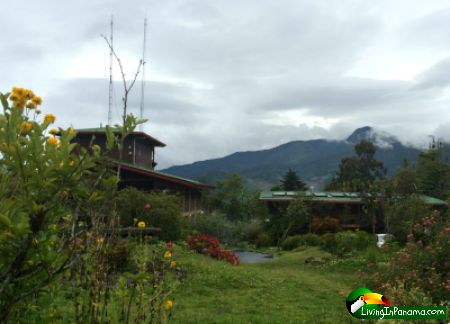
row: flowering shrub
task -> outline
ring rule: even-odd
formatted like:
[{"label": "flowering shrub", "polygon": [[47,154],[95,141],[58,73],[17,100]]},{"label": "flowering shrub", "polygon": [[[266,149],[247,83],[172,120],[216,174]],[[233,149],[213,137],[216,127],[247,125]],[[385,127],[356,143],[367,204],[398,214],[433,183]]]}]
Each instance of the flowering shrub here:
[{"label": "flowering shrub", "polygon": [[[370,283],[385,290],[390,290],[392,293],[385,293],[395,297],[395,291],[411,291],[418,289],[430,297],[434,303],[444,303],[450,301],[450,228],[443,226],[437,222],[438,213],[434,213],[429,217],[424,219],[413,227],[413,232],[408,235],[408,240],[405,248],[396,254],[389,263],[387,269],[382,272],[375,272],[369,279]],[[400,303],[403,298],[399,295]]]},{"label": "flowering shrub", "polygon": [[192,235],[187,238],[187,243],[190,249],[202,254],[206,254],[214,258],[219,260],[223,260],[237,266],[240,262],[239,257],[235,255],[232,251],[227,250],[220,246],[220,242],[215,237],[205,234],[201,234],[199,235]]}]

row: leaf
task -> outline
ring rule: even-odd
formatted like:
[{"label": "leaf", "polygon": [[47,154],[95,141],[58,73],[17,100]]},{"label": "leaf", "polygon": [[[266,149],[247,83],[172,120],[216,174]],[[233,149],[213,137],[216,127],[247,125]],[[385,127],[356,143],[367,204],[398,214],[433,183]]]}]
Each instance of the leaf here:
[{"label": "leaf", "polygon": [[0,93],[0,99],[2,103],[2,105],[5,111],[6,110],[9,108],[9,107],[7,99],[9,97],[9,93],[4,94]]},{"label": "leaf", "polygon": [[11,226],[11,222],[9,218],[5,215],[1,213],[0,214],[0,223],[4,225],[4,226],[9,228]]}]

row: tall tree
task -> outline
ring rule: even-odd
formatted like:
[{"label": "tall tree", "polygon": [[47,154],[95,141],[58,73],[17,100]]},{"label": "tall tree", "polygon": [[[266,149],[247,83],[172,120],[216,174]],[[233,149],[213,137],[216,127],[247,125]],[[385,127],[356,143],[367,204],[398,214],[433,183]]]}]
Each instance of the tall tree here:
[{"label": "tall tree", "polygon": [[357,144],[355,146],[355,151],[358,156],[344,157],[341,161],[336,175],[327,187],[328,190],[336,190],[353,191],[366,192],[370,186],[372,184],[377,180],[385,178],[386,170],[382,162],[375,159],[376,146],[371,142],[367,140],[362,140]]},{"label": "tall tree", "polygon": [[290,168],[289,169],[283,177],[284,178],[280,181],[281,183],[281,188],[286,191],[303,191],[308,189],[307,185],[298,177],[297,173]]},{"label": "tall tree", "polygon": [[450,165],[443,160],[441,149],[433,149],[419,154],[417,164],[417,181],[418,191],[424,194],[443,199],[449,198],[450,190]]}]

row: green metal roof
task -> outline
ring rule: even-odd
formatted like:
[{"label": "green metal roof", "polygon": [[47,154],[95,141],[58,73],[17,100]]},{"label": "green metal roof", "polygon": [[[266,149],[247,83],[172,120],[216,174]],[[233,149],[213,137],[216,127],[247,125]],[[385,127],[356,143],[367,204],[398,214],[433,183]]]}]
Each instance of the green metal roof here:
[{"label": "green metal roof", "polygon": [[[305,191],[301,192],[285,191],[265,191],[261,193],[259,199],[261,201],[287,202],[292,200],[299,196],[302,196],[314,202],[335,203],[346,203],[363,204],[363,199],[360,193],[356,192],[319,192]],[[449,204],[442,200],[432,197],[424,195],[417,195],[422,199],[425,204],[446,206]]]},{"label": "green metal roof", "polygon": [[127,167],[131,169],[135,169],[140,171],[144,171],[145,173],[149,173],[149,175],[153,175],[159,178],[164,179],[175,182],[182,183],[197,187],[201,187],[206,188],[210,187],[212,188],[213,186],[193,180],[177,176],[172,175],[162,172],[153,170],[149,168],[139,165],[121,161],[112,159],[110,160],[115,164],[119,164],[123,166]]}]

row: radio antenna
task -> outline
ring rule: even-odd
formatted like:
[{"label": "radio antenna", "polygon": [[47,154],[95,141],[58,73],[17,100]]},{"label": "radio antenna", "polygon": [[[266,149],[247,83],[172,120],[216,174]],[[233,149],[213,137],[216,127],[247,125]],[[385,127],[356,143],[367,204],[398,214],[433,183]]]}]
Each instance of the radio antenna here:
[{"label": "radio antenna", "polygon": [[[146,37],[147,21],[147,17],[145,17],[144,22],[144,31],[143,46],[142,61],[142,65],[141,86],[141,91],[140,112],[140,119],[144,119],[144,102],[145,96],[144,98],[145,86],[145,72],[146,60],[145,62],[146,54]],[[142,133],[143,129],[143,124],[140,124],[139,129]]]},{"label": "radio antenna", "polygon": [[110,57],[109,78],[109,92],[108,111],[108,125],[111,126],[112,124],[112,111],[113,91],[113,15],[111,16],[110,29]]}]

